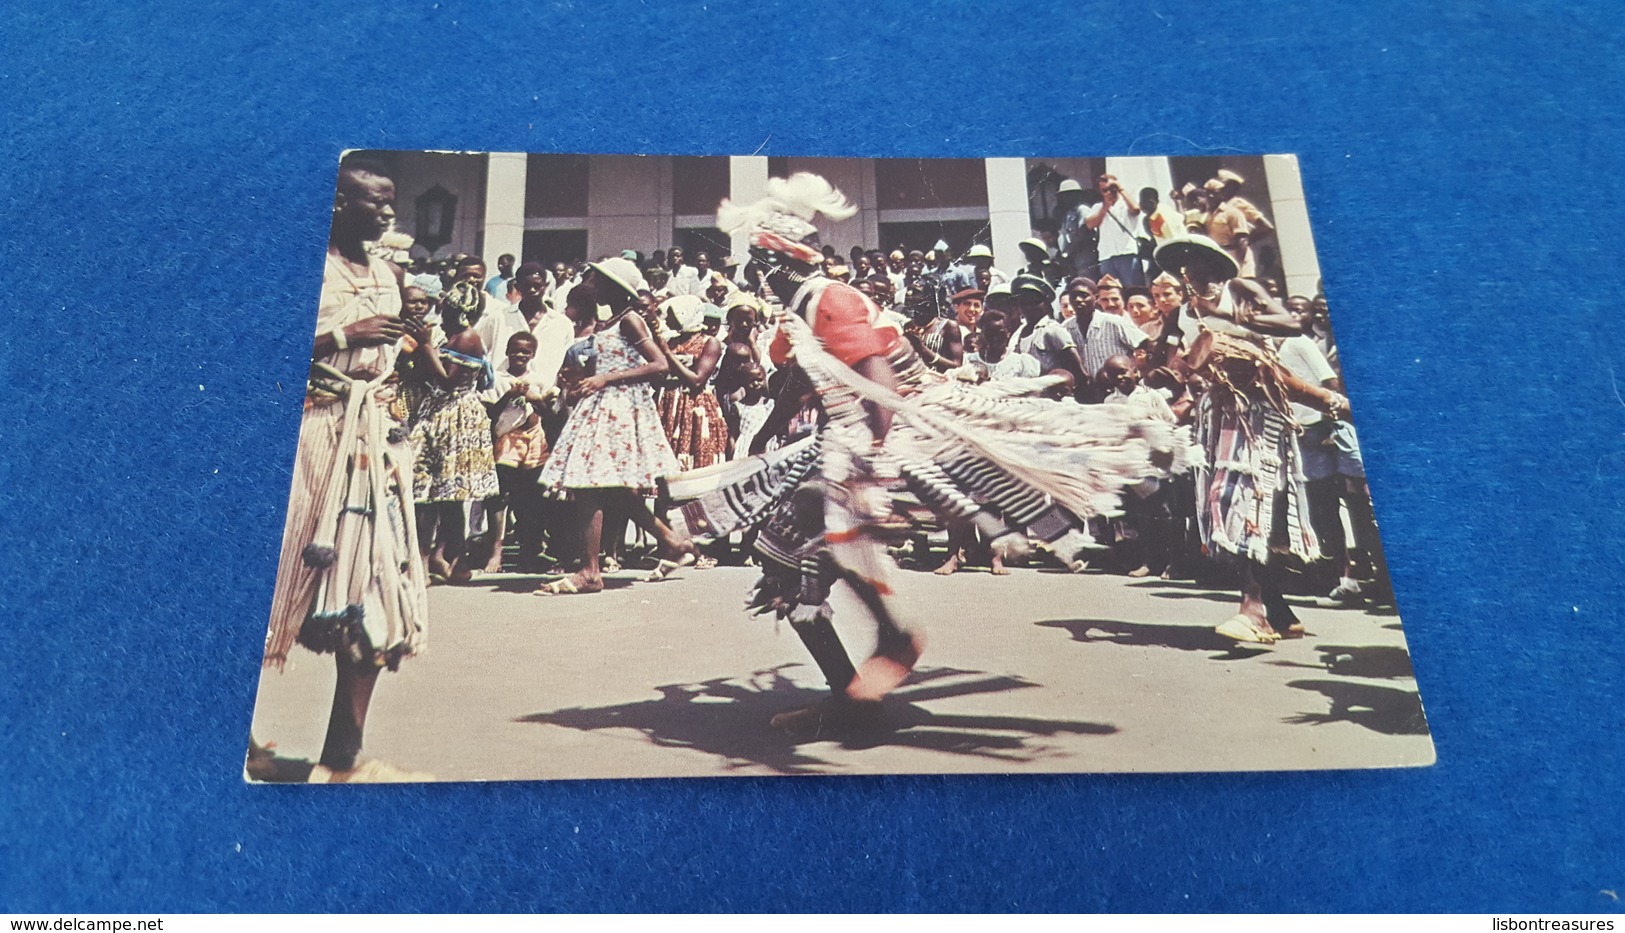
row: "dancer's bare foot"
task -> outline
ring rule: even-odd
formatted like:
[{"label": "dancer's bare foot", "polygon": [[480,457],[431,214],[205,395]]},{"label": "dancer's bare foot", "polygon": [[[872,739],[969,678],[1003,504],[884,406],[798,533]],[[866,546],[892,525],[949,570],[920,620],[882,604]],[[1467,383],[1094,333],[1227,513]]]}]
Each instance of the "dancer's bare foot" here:
[{"label": "dancer's bare foot", "polygon": [[426,560],[427,567],[431,575],[438,576],[444,579],[449,579],[453,574],[453,568],[440,552],[436,552],[429,555]]},{"label": "dancer's bare foot", "polygon": [[584,570],[571,576],[546,584],[533,591],[533,595],[543,595],[547,596],[589,594],[601,592],[604,588],[602,576],[588,575]]},{"label": "dancer's bare foot", "polygon": [[933,571],[934,574],[944,576],[951,575],[959,570],[962,564],[962,554],[956,551],[949,559]]},{"label": "dancer's bare foot", "polygon": [[1010,571],[1005,565],[1002,558],[996,553],[991,557],[991,573],[994,575],[1009,575]]},{"label": "dancer's bare foot", "polygon": [[1262,613],[1248,613],[1245,605],[1240,611],[1215,627],[1214,631],[1227,638],[1248,644],[1265,645],[1276,644],[1280,639],[1280,632],[1276,631]]},{"label": "dancer's bare foot", "polygon": [[877,702],[902,684],[917,663],[924,647],[924,639],[916,633],[908,633],[906,641],[884,652],[878,652],[859,666],[856,678],[847,686],[846,694],[850,699],[861,702]]}]

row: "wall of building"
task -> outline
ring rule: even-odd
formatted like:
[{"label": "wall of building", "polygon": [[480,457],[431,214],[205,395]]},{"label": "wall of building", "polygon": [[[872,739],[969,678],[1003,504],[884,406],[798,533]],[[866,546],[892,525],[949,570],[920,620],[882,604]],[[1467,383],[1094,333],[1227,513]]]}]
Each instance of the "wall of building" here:
[{"label": "wall of building", "polygon": [[[478,153],[397,152],[386,155],[395,171],[397,229],[416,236],[417,198],[438,184],[456,197],[451,242],[433,251],[432,257],[439,258],[461,253],[480,256],[484,243],[486,155]],[[432,256],[426,248],[414,247],[412,254],[416,257]],[[494,265],[494,256],[489,261]]]},{"label": "wall of building", "polygon": [[670,157],[610,155],[592,157],[589,164],[588,201],[588,258],[593,259],[625,249],[633,249],[647,254],[670,247],[673,225]]},{"label": "wall of building", "polygon": [[856,159],[790,157],[784,160],[786,172],[791,174],[804,171],[821,175],[850,199],[860,209],[853,217],[837,222],[820,218],[819,223],[822,242],[835,247],[843,257],[852,245],[863,245],[868,248],[875,248],[880,243],[878,202],[874,160]]}]

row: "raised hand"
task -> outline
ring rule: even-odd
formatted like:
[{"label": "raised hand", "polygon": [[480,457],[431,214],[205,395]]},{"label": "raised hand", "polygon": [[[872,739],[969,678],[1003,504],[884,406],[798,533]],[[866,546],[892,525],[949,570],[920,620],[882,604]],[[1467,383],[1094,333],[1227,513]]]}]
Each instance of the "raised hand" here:
[{"label": "raised hand", "polygon": [[404,322],[397,316],[378,315],[347,325],[343,330],[346,343],[352,347],[377,346],[396,342],[405,332]]}]

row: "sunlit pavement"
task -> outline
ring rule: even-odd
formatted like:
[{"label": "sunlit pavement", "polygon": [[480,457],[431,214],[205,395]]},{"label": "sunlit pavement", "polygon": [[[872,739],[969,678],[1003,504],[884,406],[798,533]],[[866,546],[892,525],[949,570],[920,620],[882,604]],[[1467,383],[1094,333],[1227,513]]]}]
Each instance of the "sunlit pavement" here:
[{"label": "sunlit pavement", "polygon": [[[925,634],[927,646],[913,677],[887,700],[883,724],[850,734],[792,737],[770,728],[770,717],[822,697],[823,681],[788,624],[747,616],[742,607],[756,570],[723,566],[648,584],[641,573],[619,573],[601,595],[550,597],[530,595],[538,577],[483,577],[470,586],[431,588],[429,650],[381,679],[369,723],[365,755],[448,780],[792,774],[1221,770],[1370,767],[1429,763],[1432,751],[1397,615],[1298,606],[1309,635],[1265,650],[1236,646],[1211,631],[1234,611],[1236,594],[1183,583],[1021,569],[1004,578],[971,569],[947,578],[908,570],[896,574],[898,614]],[[262,679],[254,733],[286,756],[314,757],[319,750],[331,695],[332,660],[297,649],[288,670]],[[835,616],[856,662],[868,653],[872,628],[860,608],[838,590]]]}]

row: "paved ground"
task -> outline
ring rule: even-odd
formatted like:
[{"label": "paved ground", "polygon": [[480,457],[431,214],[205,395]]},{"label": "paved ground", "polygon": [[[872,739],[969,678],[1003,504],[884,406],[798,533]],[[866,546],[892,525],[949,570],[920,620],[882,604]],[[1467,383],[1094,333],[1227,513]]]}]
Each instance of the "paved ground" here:
[{"label": "paved ground", "polygon": [[[1186,584],[1027,569],[1002,578],[971,570],[945,579],[918,572],[899,573],[899,613],[924,631],[929,643],[915,676],[887,701],[889,729],[854,740],[794,740],[767,727],[770,716],[818,698],[822,681],[789,626],[746,616],[741,607],[755,570],[721,567],[652,585],[626,573],[595,597],[533,597],[531,578],[489,577],[470,587],[432,588],[429,651],[380,681],[365,754],[449,780],[785,774],[1214,770],[1340,768],[1428,764],[1433,755],[1397,615],[1300,607],[1310,636],[1269,650],[1237,648],[1211,632],[1233,610],[1235,595]],[[316,757],[331,694],[332,662],[299,649],[288,670],[262,679],[253,731],[287,756]],[[836,617],[855,659],[868,653],[867,621],[839,592]]]}]

